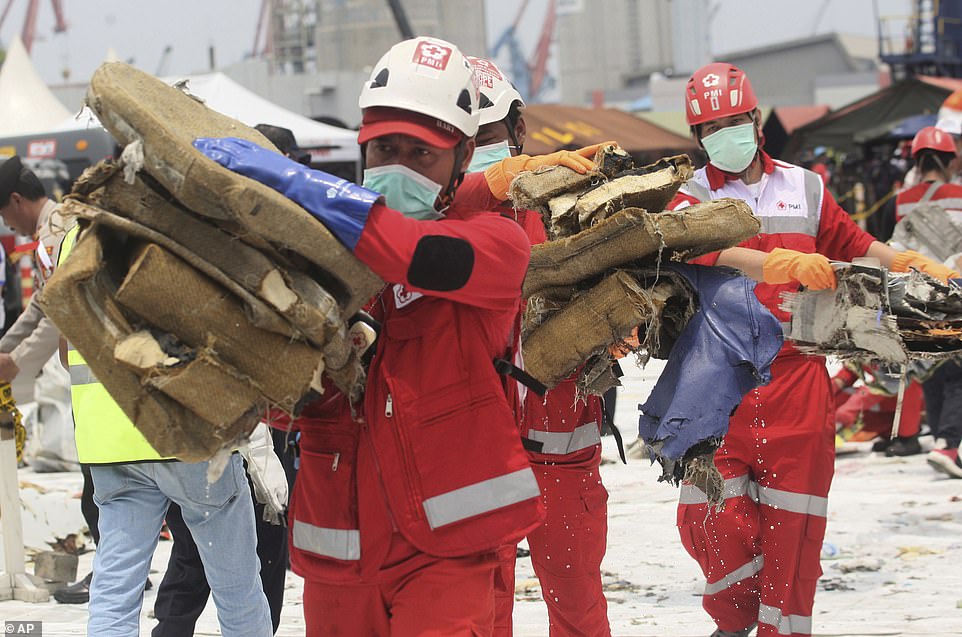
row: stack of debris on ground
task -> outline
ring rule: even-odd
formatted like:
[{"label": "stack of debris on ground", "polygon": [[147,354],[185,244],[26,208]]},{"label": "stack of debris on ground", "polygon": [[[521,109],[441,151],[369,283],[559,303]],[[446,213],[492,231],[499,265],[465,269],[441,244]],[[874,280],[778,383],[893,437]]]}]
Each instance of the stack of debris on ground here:
[{"label": "stack of debris on ground", "polygon": [[855,358],[884,365],[908,366],[921,361],[933,361],[962,357],[962,289],[954,281],[946,284],[922,272],[894,273],[876,265],[843,265],[836,270],[838,284],[835,290],[799,292],[785,295],[782,307],[793,314],[787,336],[803,351],[846,358]]},{"label": "stack of debris on ground", "polygon": [[77,243],[44,290],[44,310],[85,359],[91,371],[160,454],[192,461],[206,459],[246,437],[269,406],[291,412],[313,390],[320,389],[319,376],[324,370],[341,390],[356,395],[363,383],[363,371],[350,344],[345,323],[383,283],[304,210],[274,190],[233,173],[195,150],[191,143],[196,137],[238,137],[272,149],[270,142],[256,131],[208,108],[193,96],[122,63],[103,64],[91,80],[86,102],[123,149],[120,161],[100,164],[86,171],[62,206],[63,216],[77,219],[81,229]]},{"label": "stack of debris on ground", "polygon": [[[577,371],[581,392],[600,395],[618,383],[609,347],[629,347],[625,340],[637,326],[639,343],[629,346],[643,362],[647,357],[669,358],[673,347],[699,310],[696,266],[678,265],[695,257],[739,244],[758,233],[760,224],[744,201],[726,198],[694,205],[677,211],[663,210],[693,173],[688,156],[669,157],[647,166],[635,167],[630,156],[612,146],[601,148],[595,159],[596,169],[583,175],[561,166],[519,175],[511,185],[510,196],[515,207],[540,211],[550,240],[534,248],[523,291],[527,301],[522,333],[525,371],[549,388]],[[692,444],[680,449],[658,437],[676,425],[657,422],[642,432],[650,453],[662,463],[665,479],[676,483],[681,479],[692,479],[716,502],[721,500],[721,478],[710,459],[727,427],[728,415],[741,398],[740,393],[733,404],[721,404],[732,397],[716,400],[712,423],[693,423]],[[780,334],[771,334],[769,352],[772,359],[781,343]],[[767,370],[748,382],[756,387]],[[771,315],[772,333],[780,330]]]}]

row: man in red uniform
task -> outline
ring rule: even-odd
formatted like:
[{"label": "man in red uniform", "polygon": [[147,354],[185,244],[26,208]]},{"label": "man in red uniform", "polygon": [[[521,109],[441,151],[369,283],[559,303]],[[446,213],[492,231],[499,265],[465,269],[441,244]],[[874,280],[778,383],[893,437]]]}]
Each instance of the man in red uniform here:
[{"label": "man in red uniform", "polygon": [[[919,183],[899,193],[896,205],[896,218],[900,219],[911,214],[916,207],[925,203],[937,204],[945,210],[953,224],[962,229],[962,186],[950,182],[959,171],[959,159],[956,142],[950,134],[935,127],[925,127],[919,131],[913,140],[911,148]],[[962,365],[955,361],[947,361],[938,367],[930,378],[923,383],[927,417],[938,447],[928,453],[927,462],[934,468],[954,478],[962,478],[962,463],[959,459],[959,446],[962,439]],[[958,269],[960,255],[954,255],[948,259]]]},{"label": "man in red uniform", "polygon": [[[538,486],[516,431],[515,417],[492,361],[509,353],[530,247],[520,226],[499,214],[451,203],[472,156],[478,124],[478,95],[471,67],[454,45],[434,38],[417,38],[394,45],[376,65],[358,100],[364,116],[359,134],[366,165],[363,188],[307,167],[237,139],[197,140],[195,145],[220,164],[269,185],[301,204],[387,283],[368,307],[382,327],[368,372],[363,404],[353,405],[331,386],[299,418],[301,462],[290,510],[292,567],[304,580],[304,608],[308,636],[345,635],[491,635],[493,623],[493,579],[499,547],[516,542],[540,524],[543,513]],[[584,173],[591,161],[568,153],[530,161],[526,167],[562,162]],[[483,177],[470,187],[492,191]]]},{"label": "man in red uniform", "polygon": [[[833,473],[834,433],[832,394],[823,358],[801,354],[788,342],[772,366],[772,382],[749,393],[731,418],[729,431],[714,460],[726,480],[726,505],[721,512],[707,508],[705,494],[691,485],[682,485],[677,522],[683,544],[701,566],[707,581],[702,604],[717,624],[716,637],[747,636],[757,623],[759,637],[810,635],[812,611],[827,511],[827,496]],[[897,252],[859,229],[835,202],[816,173],[773,159],[763,151],[758,101],[744,72],[728,63],[712,63],[694,72],[685,89],[686,121],[710,160],[682,189],[671,207],[678,209],[696,202],[731,197],[745,200],[762,222],[761,233],[738,246],[698,258],[698,262],[736,267],[758,282],[755,295],[783,322],[789,316],[779,308],[780,292],[797,290],[799,284],[816,289],[835,287],[835,276],[828,258],[847,261],[860,256],[874,257],[894,272],[914,267],[944,279],[952,272],[915,252]]]},{"label": "man in red uniform", "polygon": [[[606,548],[607,516],[607,494],[598,471],[601,458],[600,429],[604,413],[598,396],[577,396],[575,376],[571,376],[542,397],[531,391],[525,392],[520,426],[522,439],[538,481],[547,515],[544,523],[527,535],[533,566],[541,584],[542,595],[548,607],[549,633],[552,637],[608,637],[610,632],[601,580],[601,564]],[[489,170],[493,176],[520,154],[525,140],[524,103],[522,97],[498,67],[487,59],[468,57],[474,67],[481,94],[480,126],[476,139],[477,147],[469,171],[473,173]],[[502,566],[496,575],[496,636],[511,637],[514,590],[515,546],[504,548]],[[513,216],[523,225],[533,246],[547,240],[539,213],[515,209],[507,202],[500,207],[506,215]]]}]

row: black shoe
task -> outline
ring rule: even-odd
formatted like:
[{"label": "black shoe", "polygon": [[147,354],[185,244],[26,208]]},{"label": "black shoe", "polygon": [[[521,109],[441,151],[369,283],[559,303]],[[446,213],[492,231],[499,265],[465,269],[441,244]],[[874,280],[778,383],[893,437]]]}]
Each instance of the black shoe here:
[{"label": "black shoe", "polygon": [[917,436],[911,436],[909,437],[898,437],[885,451],[886,457],[900,457],[922,454],[922,448]]},{"label": "black shoe", "polygon": [[522,558],[529,557],[531,552],[527,549],[520,547],[516,547],[516,558]]},{"label": "black shoe", "polygon": [[61,588],[54,591],[53,596],[57,602],[65,604],[83,604],[89,602],[89,589],[92,578],[92,571],[87,576],[75,583]]},{"label": "black shoe", "polygon": [[883,436],[874,442],[872,449],[873,452],[881,453],[886,452],[889,447],[892,443],[892,440],[887,436]]}]

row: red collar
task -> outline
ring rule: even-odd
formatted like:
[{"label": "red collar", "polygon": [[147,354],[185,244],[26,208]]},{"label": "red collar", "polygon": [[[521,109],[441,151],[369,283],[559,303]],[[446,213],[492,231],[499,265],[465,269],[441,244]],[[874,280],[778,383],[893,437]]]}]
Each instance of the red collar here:
[{"label": "red collar", "polygon": [[[709,162],[706,166],[706,172],[708,179],[710,190],[718,190],[728,181],[738,180],[740,175],[724,171],[716,167]],[[775,164],[773,159],[763,150],[758,151],[763,163],[763,170],[765,174],[771,174],[775,169]]]}]

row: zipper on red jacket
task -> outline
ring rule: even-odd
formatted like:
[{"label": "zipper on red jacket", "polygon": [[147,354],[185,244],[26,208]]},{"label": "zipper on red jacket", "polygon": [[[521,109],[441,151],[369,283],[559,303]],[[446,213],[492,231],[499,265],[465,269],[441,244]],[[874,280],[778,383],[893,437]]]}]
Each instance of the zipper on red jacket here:
[{"label": "zipper on red jacket", "polygon": [[[422,505],[419,500],[420,492],[419,483],[414,472],[410,466],[410,462],[413,458],[413,453],[410,449],[406,436],[403,431],[403,423],[393,423],[392,429],[400,452],[399,457],[404,477],[410,488],[408,496],[409,505],[414,513],[414,519],[419,520],[423,517],[422,512]],[[394,418],[393,397],[388,386],[388,393],[385,402],[384,416],[389,420]]]}]

